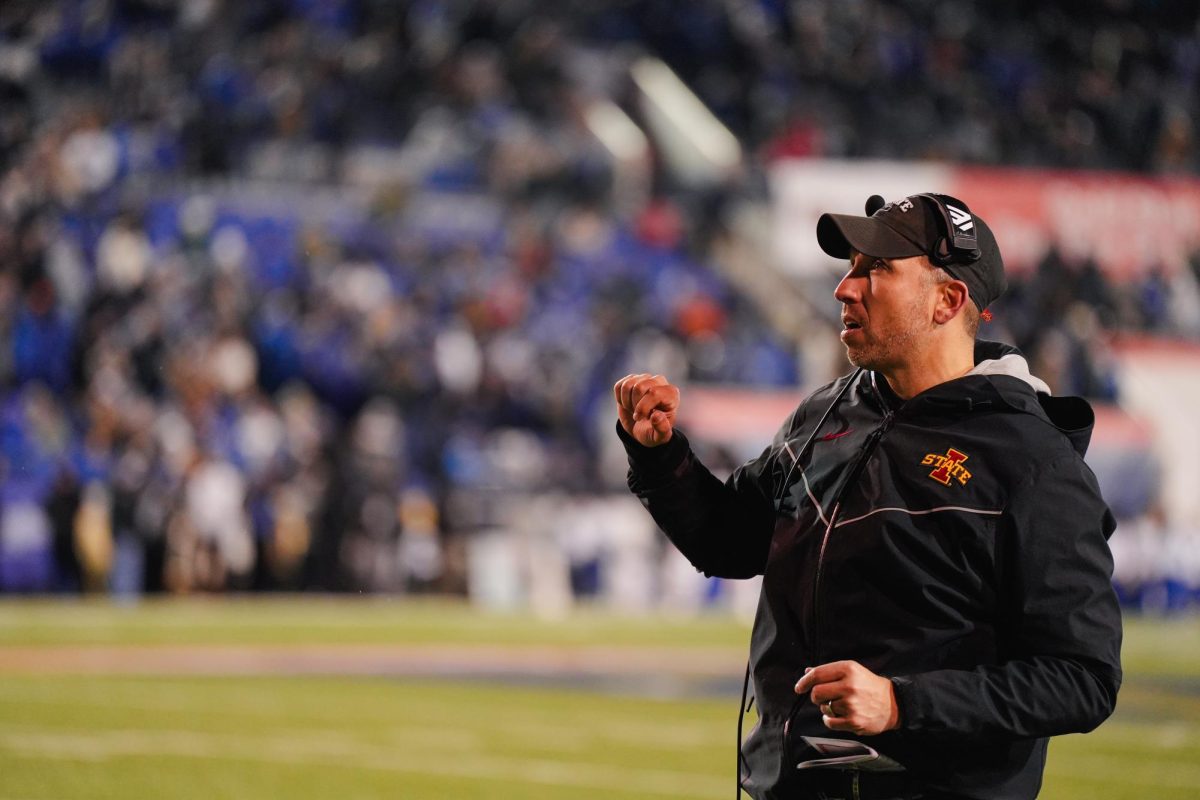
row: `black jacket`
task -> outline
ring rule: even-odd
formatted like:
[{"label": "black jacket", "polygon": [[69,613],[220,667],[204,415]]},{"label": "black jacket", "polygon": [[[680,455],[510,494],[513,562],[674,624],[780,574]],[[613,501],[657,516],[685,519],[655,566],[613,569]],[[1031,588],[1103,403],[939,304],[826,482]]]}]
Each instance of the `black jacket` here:
[{"label": "black jacket", "polygon": [[1113,711],[1120,680],[1120,614],[1110,581],[1113,562],[1106,541],[1116,525],[1083,458],[1094,417],[1085,400],[1038,393],[1020,354],[1002,345],[981,342],[976,349],[977,372],[936,386],[905,402],[894,396],[881,376],[862,369],[811,394],[784,424],[772,446],[721,483],[697,460],[681,432],[662,448],[642,448],[619,429],[630,456],[629,484],[676,546],[705,574],[731,578],[764,577],[751,643],[751,674],[760,720],[743,745],[743,786],[759,800],[783,799],[800,787],[808,772],[794,769],[803,749],[800,735],[839,736],[823,726],[818,709],[792,691],[805,667],[849,658],[894,681],[902,726],[869,742],[930,787],[972,798],[1034,798],[1039,791],[1049,735],[1092,730]]}]

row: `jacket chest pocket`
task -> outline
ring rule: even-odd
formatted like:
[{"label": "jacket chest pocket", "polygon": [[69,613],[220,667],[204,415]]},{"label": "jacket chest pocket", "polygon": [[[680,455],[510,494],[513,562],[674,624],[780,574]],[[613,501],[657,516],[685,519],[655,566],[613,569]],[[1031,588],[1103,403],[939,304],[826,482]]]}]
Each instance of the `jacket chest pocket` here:
[{"label": "jacket chest pocket", "polygon": [[888,510],[857,520],[850,517],[837,523],[826,553],[831,579],[839,575],[848,583],[882,587],[900,604],[927,604],[945,610],[953,608],[987,614],[997,598],[996,571],[996,532],[998,515],[971,512],[958,509],[928,509],[926,513],[897,510]]}]

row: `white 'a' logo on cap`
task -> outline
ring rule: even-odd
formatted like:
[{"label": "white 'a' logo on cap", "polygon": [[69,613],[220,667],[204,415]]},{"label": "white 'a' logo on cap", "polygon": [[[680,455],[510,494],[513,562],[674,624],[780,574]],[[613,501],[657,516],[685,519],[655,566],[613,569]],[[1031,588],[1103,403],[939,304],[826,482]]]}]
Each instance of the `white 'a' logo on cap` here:
[{"label": "white 'a' logo on cap", "polygon": [[968,212],[948,204],[947,203],[946,208],[954,225],[963,232],[970,232],[973,228],[973,221],[971,216]]}]

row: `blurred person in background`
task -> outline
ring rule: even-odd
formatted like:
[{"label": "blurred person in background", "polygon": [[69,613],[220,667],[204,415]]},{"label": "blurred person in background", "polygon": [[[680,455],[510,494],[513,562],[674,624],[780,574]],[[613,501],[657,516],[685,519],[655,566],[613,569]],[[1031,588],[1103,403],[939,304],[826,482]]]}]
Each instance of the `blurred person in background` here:
[{"label": "blurred person in background", "polygon": [[[1053,397],[1013,347],[975,339],[981,318],[1006,285],[1000,250],[989,228],[960,201],[944,195],[917,195],[895,202],[869,199],[866,217],[824,214],[816,227],[820,247],[831,256],[849,259],[849,269],[836,288],[851,373],[812,393],[783,425],[772,445],[722,483],[697,459],[675,422],[681,392],[661,375],[634,374],[616,382],[617,432],[629,453],[629,485],[678,548],[705,574],[733,578],[764,577],[751,643],[750,672],[760,721],[739,752],[740,785],[758,800],[806,798],[1035,798],[1040,790],[1049,736],[1092,730],[1112,713],[1119,685],[1121,625],[1107,541],[1116,524],[1083,457],[1095,416],[1082,398]],[[885,758],[864,758],[846,768],[800,767],[829,754],[822,740],[831,733],[837,738],[860,737]]]}]

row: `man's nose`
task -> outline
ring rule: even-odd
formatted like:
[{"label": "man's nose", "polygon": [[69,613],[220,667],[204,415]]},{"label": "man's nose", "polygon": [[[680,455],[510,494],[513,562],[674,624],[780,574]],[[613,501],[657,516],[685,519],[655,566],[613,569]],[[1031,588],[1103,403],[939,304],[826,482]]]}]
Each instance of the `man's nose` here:
[{"label": "man's nose", "polygon": [[852,272],[848,272],[841,280],[835,290],[834,294],[836,299],[843,303],[848,303],[857,302],[861,297],[861,288],[860,284],[863,279]]}]

